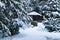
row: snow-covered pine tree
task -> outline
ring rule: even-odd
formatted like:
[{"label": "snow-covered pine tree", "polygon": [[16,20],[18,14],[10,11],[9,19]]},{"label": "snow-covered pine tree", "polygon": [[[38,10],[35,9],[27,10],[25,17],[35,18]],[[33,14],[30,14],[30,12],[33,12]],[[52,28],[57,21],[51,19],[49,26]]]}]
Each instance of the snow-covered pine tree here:
[{"label": "snow-covered pine tree", "polygon": [[[0,5],[1,3],[0,8],[0,20],[9,30],[11,34],[11,35],[15,35],[15,34],[19,33],[19,29],[20,23],[18,26],[18,22],[14,19],[18,19],[19,21],[23,21],[25,24],[25,21],[28,25],[29,21],[27,20],[30,20],[28,16],[27,15],[27,11],[24,9],[25,5],[24,5],[22,0],[0,0]],[[22,18],[26,17],[25,18],[25,19]],[[26,5],[27,5],[27,4],[26,3]],[[2,28],[3,28],[3,27],[2,26]],[[2,30],[2,29],[1,28],[1,30]]]},{"label": "snow-covered pine tree", "polygon": [[[14,30],[19,29],[15,27],[17,27],[17,25],[13,25],[13,23],[12,19],[18,18],[18,15],[16,14],[18,14],[16,10],[17,7],[15,7],[15,4],[13,0],[0,0],[1,5],[0,6],[0,21],[8,28],[11,33],[11,35],[17,34],[16,33],[16,31]],[[17,24],[17,23],[16,22],[16,24]],[[18,33],[18,30],[17,31]]]},{"label": "snow-covered pine tree", "polygon": [[52,31],[60,32],[60,18],[49,18],[48,21],[44,22],[45,28],[48,29],[49,32],[54,32]]}]

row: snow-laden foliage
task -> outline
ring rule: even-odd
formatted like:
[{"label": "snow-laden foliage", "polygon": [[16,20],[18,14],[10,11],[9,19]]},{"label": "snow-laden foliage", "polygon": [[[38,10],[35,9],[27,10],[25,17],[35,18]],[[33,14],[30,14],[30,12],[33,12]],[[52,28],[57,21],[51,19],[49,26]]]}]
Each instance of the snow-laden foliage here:
[{"label": "snow-laden foliage", "polygon": [[52,31],[60,32],[60,18],[49,18],[48,20],[44,22],[45,28],[48,29],[49,32],[54,32]]},{"label": "snow-laden foliage", "polygon": [[41,21],[44,23],[45,27],[46,29],[47,27],[48,31],[58,31],[59,33],[60,29],[60,25],[59,21],[60,17],[60,6],[59,2],[60,2],[59,0],[49,0],[45,1],[41,1],[37,3],[39,4],[36,6],[35,5],[34,11],[35,11],[42,15],[44,20]]},{"label": "snow-laden foliage", "polygon": [[[33,8],[33,11],[35,11],[38,12],[39,14],[41,14],[44,20],[41,21],[44,23],[45,26],[47,26],[45,28],[47,28],[49,31],[59,31],[60,30],[60,23],[59,23],[59,19],[60,19],[60,1],[59,0],[38,0],[38,1],[36,0],[31,2],[33,6],[32,7]],[[46,21],[47,21],[47,22]],[[47,23],[47,24],[46,24]]]},{"label": "snow-laden foliage", "polygon": [[[0,24],[2,29],[0,29],[2,32],[3,33],[3,25],[2,24],[4,24],[5,26],[4,26],[4,29],[6,32],[9,31],[8,33],[10,33],[10,35],[14,35],[19,33],[19,27],[23,27],[23,28],[27,25],[29,24],[30,21],[30,17],[29,16],[27,16],[27,13],[29,12],[29,10],[31,11],[32,9],[32,8],[28,10],[28,9],[25,9],[25,8],[28,8],[29,2],[26,2],[27,0],[0,0],[0,22],[1,24]],[[6,28],[9,28],[7,30],[5,30]],[[25,25],[24,27],[22,26]],[[25,7],[25,6],[27,6]],[[5,27],[7,27],[5,28]],[[29,1],[29,0],[28,1]],[[29,8],[30,8],[30,7]],[[22,23],[21,22],[22,22]],[[29,27],[29,26],[28,26]]]},{"label": "snow-laden foliage", "polygon": [[[29,13],[33,11],[37,12],[37,13],[41,14],[44,20],[43,20],[43,23],[45,20],[48,20],[47,24],[48,23],[48,26],[47,27],[51,26],[52,25],[54,26],[52,28],[55,28],[53,30],[57,31],[57,27],[60,27],[59,25],[59,18],[60,18],[60,14],[59,14],[60,13],[60,4],[59,3],[60,2],[59,0],[0,0],[0,22],[1,24],[0,24],[2,29],[1,30],[3,34],[3,27],[2,26],[4,25],[4,27],[5,29],[4,30],[7,28],[7,30],[6,31],[8,34],[10,34],[10,35],[18,34],[19,33],[19,27],[23,28],[24,29],[25,27],[29,27],[30,25],[29,24],[31,22],[31,19],[30,16],[27,15],[27,13]],[[57,21],[56,23],[55,21]],[[56,13],[58,13],[56,14]],[[50,19],[52,19],[50,20]],[[54,22],[52,23],[52,22]],[[4,24],[2,25],[2,24]],[[50,18],[50,19],[49,18]],[[54,23],[55,22],[55,23]],[[45,23],[44,23],[45,24]],[[58,25],[58,26],[57,26]],[[6,27],[6,28],[5,27]],[[50,30],[50,29],[49,29]],[[51,29],[52,30],[52,29]],[[59,29],[58,29],[59,30]],[[7,31],[8,31],[8,32]]]}]

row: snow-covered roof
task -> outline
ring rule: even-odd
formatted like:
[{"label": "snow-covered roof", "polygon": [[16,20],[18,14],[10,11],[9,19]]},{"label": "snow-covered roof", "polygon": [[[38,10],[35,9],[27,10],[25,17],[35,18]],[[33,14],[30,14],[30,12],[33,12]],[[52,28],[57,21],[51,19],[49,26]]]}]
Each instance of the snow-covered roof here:
[{"label": "snow-covered roof", "polygon": [[26,15],[41,15],[39,13],[35,12],[31,12]]}]

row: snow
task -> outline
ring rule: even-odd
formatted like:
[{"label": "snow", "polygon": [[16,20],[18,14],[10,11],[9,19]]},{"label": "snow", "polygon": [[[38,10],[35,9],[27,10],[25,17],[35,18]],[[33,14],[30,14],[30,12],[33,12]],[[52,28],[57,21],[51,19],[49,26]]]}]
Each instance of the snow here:
[{"label": "snow", "polygon": [[0,6],[4,6],[4,3],[0,2]]},{"label": "snow", "polygon": [[15,1],[13,2],[16,4],[21,4],[19,2]]},{"label": "snow", "polygon": [[6,38],[3,39],[9,40],[7,39],[14,40],[60,40],[60,33],[52,32],[48,32],[44,29],[44,25],[42,23],[38,23],[38,26],[36,27],[30,28],[32,27],[28,28],[27,27],[24,31],[21,27],[20,30],[20,34],[10,37]]},{"label": "snow", "polygon": [[18,25],[22,25],[22,29],[28,28],[26,27],[30,25],[28,25],[21,20],[17,19],[14,19],[17,21]]},{"label": "snow", "polygon": [[0,6],[4,8],[5,8],[5,4],[2,2],[0,2]]},{"label": "snow", "polygon": [[41,15],[38,13],[33,11],[33,12],[28,13],[28,15]]},{"label": "snow", "polygon": [[60,14],[57,12],[51,12],[54,14]]},{"label": "snow", "polygon": [[60,16],[59,12],[55,11],[56,12],[52,12],[52,14],[57,15],[59,15]]}]

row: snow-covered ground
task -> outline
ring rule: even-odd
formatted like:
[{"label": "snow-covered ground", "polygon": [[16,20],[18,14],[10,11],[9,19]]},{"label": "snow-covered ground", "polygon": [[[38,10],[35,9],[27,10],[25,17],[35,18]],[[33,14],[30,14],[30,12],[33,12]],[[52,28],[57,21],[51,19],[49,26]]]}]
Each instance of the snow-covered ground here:
[{"label": "snow-covered ground", "polygon": [[52,32],[48,32],[46,31],[48,30],[44,29],[44,25],[42,23],[38,23],[38,26],[36,27],[31,28],[27,28],[24,30],[20,28],[20,33],[19,34],[14,36],[1,39],[0,40],[60,40],[60,33]]}]

